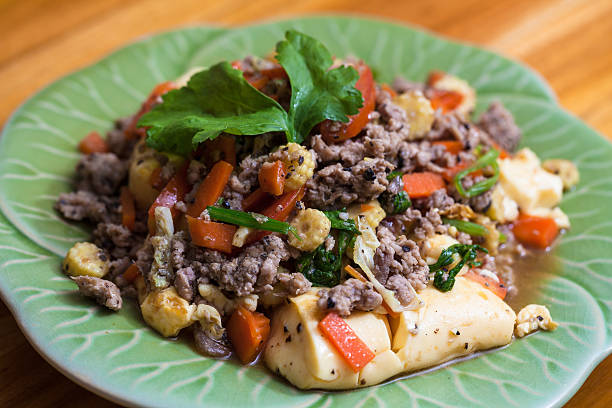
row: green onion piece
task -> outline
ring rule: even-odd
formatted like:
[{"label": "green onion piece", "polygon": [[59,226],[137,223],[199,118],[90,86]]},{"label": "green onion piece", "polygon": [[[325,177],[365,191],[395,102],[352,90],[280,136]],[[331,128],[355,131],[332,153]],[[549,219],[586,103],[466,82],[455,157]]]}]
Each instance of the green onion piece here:
[{"label": "green onion piece", "polygon": [[[499,151],[492,149],[481,157],[471,166],[456,174],[453,181],[455,187],[461,196],[469,198],[482,194],[492,188],[499,178],[499,167],[496,160],[499,155]],[[489,178],[475,184],[467,190],[465,190],[461,182],[464,177],[470,173],[491,165],[494,171],[494,175]]]},{"label": "green onion piece", "polygon": [[[456,276],[466,263],[473,267],[480,266],[480,262],[476,262],[477,251],[488,253],[487,249],[477,245],[455,244],[442,251],[436,263],[429,266],[430,273],[434,273],[434,287],[443,292],[450,291],[454,285]],[[462,259],[450,271],[445,268],[455,262],[454,254],[458,254]]]},{"label": "green onion piece", "polygon": [[401,171],[397,170],[390,172],[387,176],[387,180],[391,181],[397,177],[399,177],[403,176],[403,173]]},{"label": "green onion piece", "polygon": [[291,231],[296,237],[300,238],[295,230],[289,223],[270,218],[261,214],[236,210],[221,208],[208,205],[207,210],[210,216],[214,220],[255,229],[282,233],[287,234]]},{"label": "green onion piece", "polygon": [[443,222],[457,228],[457,230],[461,231],[473,236],[485,236],[488,234],[488,230],[483,226],[479,224],[474,223],[467,221],[453,219],[443,218]]}]

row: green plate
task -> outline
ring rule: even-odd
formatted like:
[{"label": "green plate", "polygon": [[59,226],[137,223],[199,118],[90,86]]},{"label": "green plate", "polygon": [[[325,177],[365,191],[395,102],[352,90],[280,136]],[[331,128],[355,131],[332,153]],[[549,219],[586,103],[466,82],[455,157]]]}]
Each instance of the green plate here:
[{"label": "green plate", "polygon": [[[228,30],[206,27],[191,27],[156,35],[125,47],[93,65],[53,83],[26,102],[6,124],[0,142],[0,293],[33,346],[55,367],[80,384],[105,397],[128,406],[262,406],[271,407],[462,406],[561,406],[578,388],[591,371],[611,350],[612,275],[608,272],[612,259],[612,207],[603,204],[612,194],[612,146],[597,133],[558,106],[549,87],[527,67],[485,50],[451,42],[409,27],[368,19],[336,16],[303,18]],[[251,54],[266,55],[289,27],[301,30],[323,41],[336,56],[355,55],[373,66],[380,81],[390,81],[396,74],[422,81],[430,69],[443,69],[468,80],[477,90],[480,111],[493,99],[504,101],[525,133],[525,142],[543,158],[558,157],[572,159],[580,169],[582,183],[565,197],[561,208],[569,214],[573,227],[561,240],[554,256],[558,262],[532,300],[547,305],[560,325],[555,332],[538,334],[477,358],[384,385],[343,393],[300,392],[262,368],[244,368],[232,362],[220,362],[199,356],[185,342],[164,340],[144,325],[135,306],[129,304],[119,313],[109,313],[78,296],[74,285],[60,273],[61,257],[74,242],[88,237],[84,226],[65,222],[51,208],[59,193],[70,190],[70,178],[79,156],[75,144],[90,130],[104,131],[112,126],[113,119],[133,113],[155,83],[177,77],[188,68]]]}]

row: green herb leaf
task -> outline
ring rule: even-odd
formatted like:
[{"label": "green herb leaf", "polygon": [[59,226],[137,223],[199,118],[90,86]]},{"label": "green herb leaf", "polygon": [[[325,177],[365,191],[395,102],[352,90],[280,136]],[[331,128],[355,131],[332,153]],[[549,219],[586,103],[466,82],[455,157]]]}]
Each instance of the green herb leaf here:
[{"label": "green herb leaf", "polygon": [[405,212],[412,204],[410,199],[407,193],[403,190],[396,194],[383,193],[379,198],[385,210],[390,212],[390,214],[399,214]]},{"label": "green herb leaf", "polygon": [[279,104],[253,87],[245,80],[241,71],[232,68],[228,62],[221,62],[192,76],[186,87],[168,92],[162,97],[163,102],[141,117],[137,126],[149,126],[147,133],[147,144],[157,150],[185,155],[191,152],[199,142],[215,138],[222,132],[238,135],[254,135],[269,132],[288,131],[287,114]]},{"label": "green herb leaf", "polygon": [[[453,181],[455,187],[461,196],[469,198],[482,194],[492,188],[499,178],[499,167],[497,163],[497,158],[499,155],[499,151],[492,149],[481,157],[471,166],[456,174]],[[488,166],[491,166],[494,171],[494,175],[486,179],[475,184],[466,191],[462,184],[462,179],[470,173]]]},{"label": "green herb leaf", "polygon": [[230,209],[221,208],[212,206],[208,206],[207,209],[209,216],[214,220],[255,229],[282,233],[287,234],[291,231],[298,239],[299,237],[294,229],[289,223],[276,220],[268,217],[261,214]]},{"label": "green herb leaf", "polygon": [[[443,292],[450,291],[454,285],[456,276],[467,262],[471,266],[478,266],[481,264],[475,261],[478,251],[488,253],[487,249],[477,245],[455,244],[442,251],[436,263],[429,266],[430,273],[434,273],[434,287]],[[455,254],[459,255],[461,259],[450,271],[445,268],[455,262]]]},{"label": "green herb leaf", "polygon": [[325,249],[325,243],[322,244],[312,252],[304,254],[298,259],[296,271],[301,273],[316,286],[331,287],[337,285],[340,281],[342,262],[342,258],[345,252],[355,235],[347,231],[340,230],[336,238],[337,255]]},{"label": "green herb leaf", "polygon": [[[360,235],[361,233],[356,226],[354,219],[349,218],[346,209],[331,211],[322,211],[331,222],[331,228],[335,229],[348,231],[354,234]],[[341,218],[339,214],[346,214],[347,218],[345,219]]]},{"label": "green herb leaf", "polygon": [[344,66],[330,69],[333,62],[331,54],[322,43],[309,36],[294,30],[288,30],[285,35],[286,39],[277,44],[277,53],[276,58],[286,71],[290,80],[292,91],[289,113],[289,121],[292,127],[289,141],[301,143],[315,125],[326,119],[337,121],[348,122],[348,115],[357,114],[363,103],[362,95],[354,86],[359,76],[355,68]]},{"label": "green herb leaf", "polygon": [[396,170],[391,172],[387,175],[387,180],[391,181],[397,177],[402,177],[404,173],[399,170]]},{"label": "green herb leaf", "polygon": [[473,236],[485,236],[488,234],[488,230],[483,226],[479,224],[474,223],[467,221],[453,219],[443,218],[443,222],[457,228],[457,230],[461,231]]}]

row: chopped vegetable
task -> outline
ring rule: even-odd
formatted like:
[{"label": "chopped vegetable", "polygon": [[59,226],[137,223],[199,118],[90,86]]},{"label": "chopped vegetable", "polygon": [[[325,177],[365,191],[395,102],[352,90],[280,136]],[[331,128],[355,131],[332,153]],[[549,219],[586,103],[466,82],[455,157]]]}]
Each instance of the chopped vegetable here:
[{"label": "chopped vegetable", "polygon": [[199,219],[187,216],[190,234],[193,243],[196,245],[220,251],[229,254],[232,252],[232,240],[237,228],[233,225],[226,224]]},{"label": "chopped vegetable", "polygon": [[441,109],[443,113],[447,113],[452,111],[459,107],[464,100],[464,96],[460,93],[456,91],[436,89],[432,89],[431,92],[430,99],[432,106],[434,110]]},{"label": "chopped vegetable", "polygon": [[286,172],[282,161],[278,160],[273,163],[264,163],[259,171],[258,178],[261,190],[276,196],[281,195],[284,189],[285,183]]},{"label": "chopped vegetable", "polygon": [[491,277],[480,274],[472,270],[470,270],[462,276],[468,279],[478,283],[490,290],[499,297],[503,300],[507,294],[507,288],[501,280],[496,280]]},{"label": "chopped vegetable", "polygon": [[[473,164],[470,162],[464,161],[459,163],[452,167],[447,168],[443,171],[442,176],[448,183],[453,182],[454,177],[461,171],[468,168]],[[474,177],[478,176],[482,176],[483,174],[482,170],[477,170],[470,173],[469,174]]]},{"label": "chopped vegetable", "polygon": [[[461,196],[468,198],[480,195],[492,188],[499,178],[499,167],[497,163],[497,159],[499,155],[499,151],[492,149],[481,157],[471,166],[461,171],[455,175],[453,180],[455,187]],[[466,191],[462,184],[462,179],[469,174],[488,166],[492,166],[494,172],[493,176],[476,183]]]},{"label": "chopped vegetable", "polygon": [[391,209],[390,214],[399,214],[405,212],[412,204],[409,195],[405,191],[401,191],[397,194],[392,194],[384,193],[380,196],[380,200],[387,210]]},{"label": "chopped vegetable", "polygon": [[136,264],[131,264],[125,271],[122,276],[128,282],[134,282],[141,274],[140,270]]},{"label": "chopped vegetable", "polygon": [[[286,221],[292,211],[295,207],[297,202],[304,196],[305,189],[303,186],[301,189],[285,193],[273,201],[271,205],[264,209],[261,214],[267,217],[280,221]],[[255,234],[251,235],[247,242],[250,243],[257,241],[270,233],[266,231],[260,231]]]},{"label": "chopped vegetable", "polygon": [[347,324],[345,320],[340,317],[336,314],[332,312],[327,315],[324,319],[319,322],[318,328],[345,360],[354,372],[358,372],[376,356],[369,348],[357,335],[351,327]]},{"label": "chopped vegetable", "polygon": [[188,191],[189,187],[186,178],[188,164],[186,164],[177,172],[160,193],[148,211],[148,220],[149,232],[152,233],[155,231],[155,209],[160,206],[169,208],[174,219],[178,215],[178,211],[175,207],[176,203],[183,200]]},{"label": "chopped vegetable", "polygon": [[160,97],[171,90],[176,89],[176,84],[170,80],[156,85],[148,97],[146,101],[142,104],[140,109],[137,113],[131,120],[125,132],[125,134],[128,139],[132,138],[144,138],[146,135],[147,128],[142,126],[138,123],[141,117],[152,109],[158,102]]},{"label": "chopped vegetable", "polygon": [[397,177],[402,177],[404,173],[399,170],[396,170],[391,172],[387,175],[387,180],[391,181]]},{"label": "chopped vegetable", "polygon": [[[456,276],[461,270],[466,263],[471,266],[479,266],[479,263],[475,262],[477,251],[488,253],[487,249],[477,245],[455,244],[443,250],[435,264],[429,266],[430,273],[434,273],[434,287],[443,292],[450,291],[454,285]],[[455,254],[457,254],[461,259],[450,271],[446,268],[456,262]]]},{"label": "chopped vegetable", "polygon": [[350,265],[346,265],[345,268],[345,270],[350,276],[363,282],[367,282],[367,281],[363,276],[363,275]]},{"label": "chopped vegetable", "polygon": [[385,83],[381,85],[381,89],[386,92],[393,98],[397,97],[397,93],[387,84]]},{"label": "chopped vegetable", "polygon": [[361,61],[356,67],[359,74],[359,78],[354,87],[360,91],[364,102],[358,113],[349,117],[349,123],[337,124],[330,120],[324,121],[321,125],[321,133],[324,139],[329,143],[337,142],[349,139],[360,133],[363,128],[367,123],[369,119],[369,114],[374,110],[376,91],[371,69]]},{"label": "chopped vegetable", "polygon": [[196,194],[194,203],[190,205],[187,211],[187,214],[196,218],[209,206],[213,205],[221,195],[226,185],[233,170],[233,166],[225,161],[218,161],[213,167],[209,173],[199,186]]},{"label": "chopped vegetable", "polygon": [[463,150],[463,143],[459,141],[435,141],[431,143],[433,144],[431,145],[440,145],[444,147],[448,152],[454,155],[456,155]]},{"label": "chopped vegetable", "polygon": [[209,140],[204,146],[204,156],[206,165],[211,165],[220,160],[227,162],[235,167],[236,165],[236,156],[235,137],[230,135],[222,134],[214,140]]},{"label": "chopped vegetable", "polygon": [[525,214],[521,214],[513,226],[513,233],[517,240],[523,244],[541,249],[545,249],[551,245],[558,234],[559,229],[554,219],[529,215]]},{"label": "chopped vegetable", "polygon": [[322,44],[313,38],[290,29],[286,34],[286,39],[278,43],[276,57],[289,76],[292,92],[289,112],[285,111],[278,102],[257,90],[245,79],[241,72],[235,69],[227,62],[221,62],[192,76],[186,87],[165,94],[162,103],[156,106],[139,120],[138,125],[151,127],[147,131],[147,144],[157,150],[187,155],[201,142],[216,138],[222,132],[238,135],[255,135],[270,132],[284,132],[290,142],[301,143],[314,126],[326,119],[348,122],[348,115],[357,114],[364,101],[354,85],[358,78],[358,72],[352,67],[338,67],[331,70],[332,61],[331,54]]},{"label": "chopped vegetable", "polygon": [[289,223],[273,219],[261,214],[253,213],[249,213],[242,211],[211,206],[207,207],[208,213],[212,219],[223,222],[255,229],[287,234],[291,231],[295,234],[294,230]]},{"label": "chopped vegetable", "polygon": [[340,283],[340,275],[342,263],[342,257],[350,244],[354,235],[349,232],[340,230],[337,236],[336,241],[337,254],[325,249],[325,242],[316,248],[313,252],[305,253],[298,259],[297,264],[296,271],[301,273],[316,286],[332,287]]},{"label": "chopped vegetable", "polygon": [[270,320],[261,313],[256,312],[252,312],[238,304],[227,323],[227,333],[230,341],[236,353],[243,364],[249,364],[256,360],[264,345],[269,336],[270,330]]},{"label": "chopped vegetable", "polygon": [[410,173],[403,176],[404,189],[407,193],[410,199],[419,198],[424,198],[429,196],[439,189],[443,189],[446,185],[443,178],[439,174],[428,172],[423,172],[421,173]]},{"label": "chopped vegetable", "polygon": [[264,191],[260,188],[258,188],[254,191],[243,200],[242,205],[243,209],[247,211],[257,210],[263,208],[268,201],[272,200],[272,196]]},{"label": "chopped vegetable", "polygon": [[121,188],[120,199],[122,219],[122,224],[131,231],[133,231],[135,227],[135,222],[136,216],[134,199],[129,189],[125,186]]},{"label": "chopped vegetable", "polygon": [[487,228],[479,224],[467,221],[459,220],[455,219],[443,218],[443,222],[450,225],[455,227],[458,230],[466,233],[473,236],[487,236],[488,232]]},{"label": "chopped vegetable", "polygon": [[[346,209],[330,211],[323,211],[327,218],[329,218],[331,222],[331,228],[336,229],[343,230],[351,232],[355,234],[360,234],[353,219],[349,218]],[[341,215],[345,213],[345,216]]]},{"label": "chopped vegetable", "polygon": [[105,153],[109,151],[109,147],[105,140],[101,137],[99,133],[95,131],[92,131],[84,138],[79,142],[78,147],[79,151],[85,154],[100,153]]}]

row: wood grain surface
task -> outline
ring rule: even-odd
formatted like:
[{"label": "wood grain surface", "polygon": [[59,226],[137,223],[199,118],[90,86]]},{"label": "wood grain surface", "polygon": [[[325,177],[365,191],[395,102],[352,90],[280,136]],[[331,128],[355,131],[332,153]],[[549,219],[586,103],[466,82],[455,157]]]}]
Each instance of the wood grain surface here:
[{"label": "wood grain surface", "polygon": [[[562,105],[608,137],[612,136],[612,0],[551,1],[547,0],[470,0],[451,2],[425,0],[360,2],[348,0],[312,0],[308,1],[260,0],[203,1],[195,0],[0,0],[0,125],[32,93],[61,76],[93,62],[126,43],[146,34],[187,24],[206,23],[229,25],[243,24],[259,20],[296,16],[311,13],[358,13],[389,18],[420,26],[452,38],[481,45],[523,61],[540,72],[556,92]],[[74,384],[47,364],[28,344],[6,307],[0,302],[0,407],[109,407],[113,405]],[[612,356],[600,364],[566,407],[612,407]]]}]

